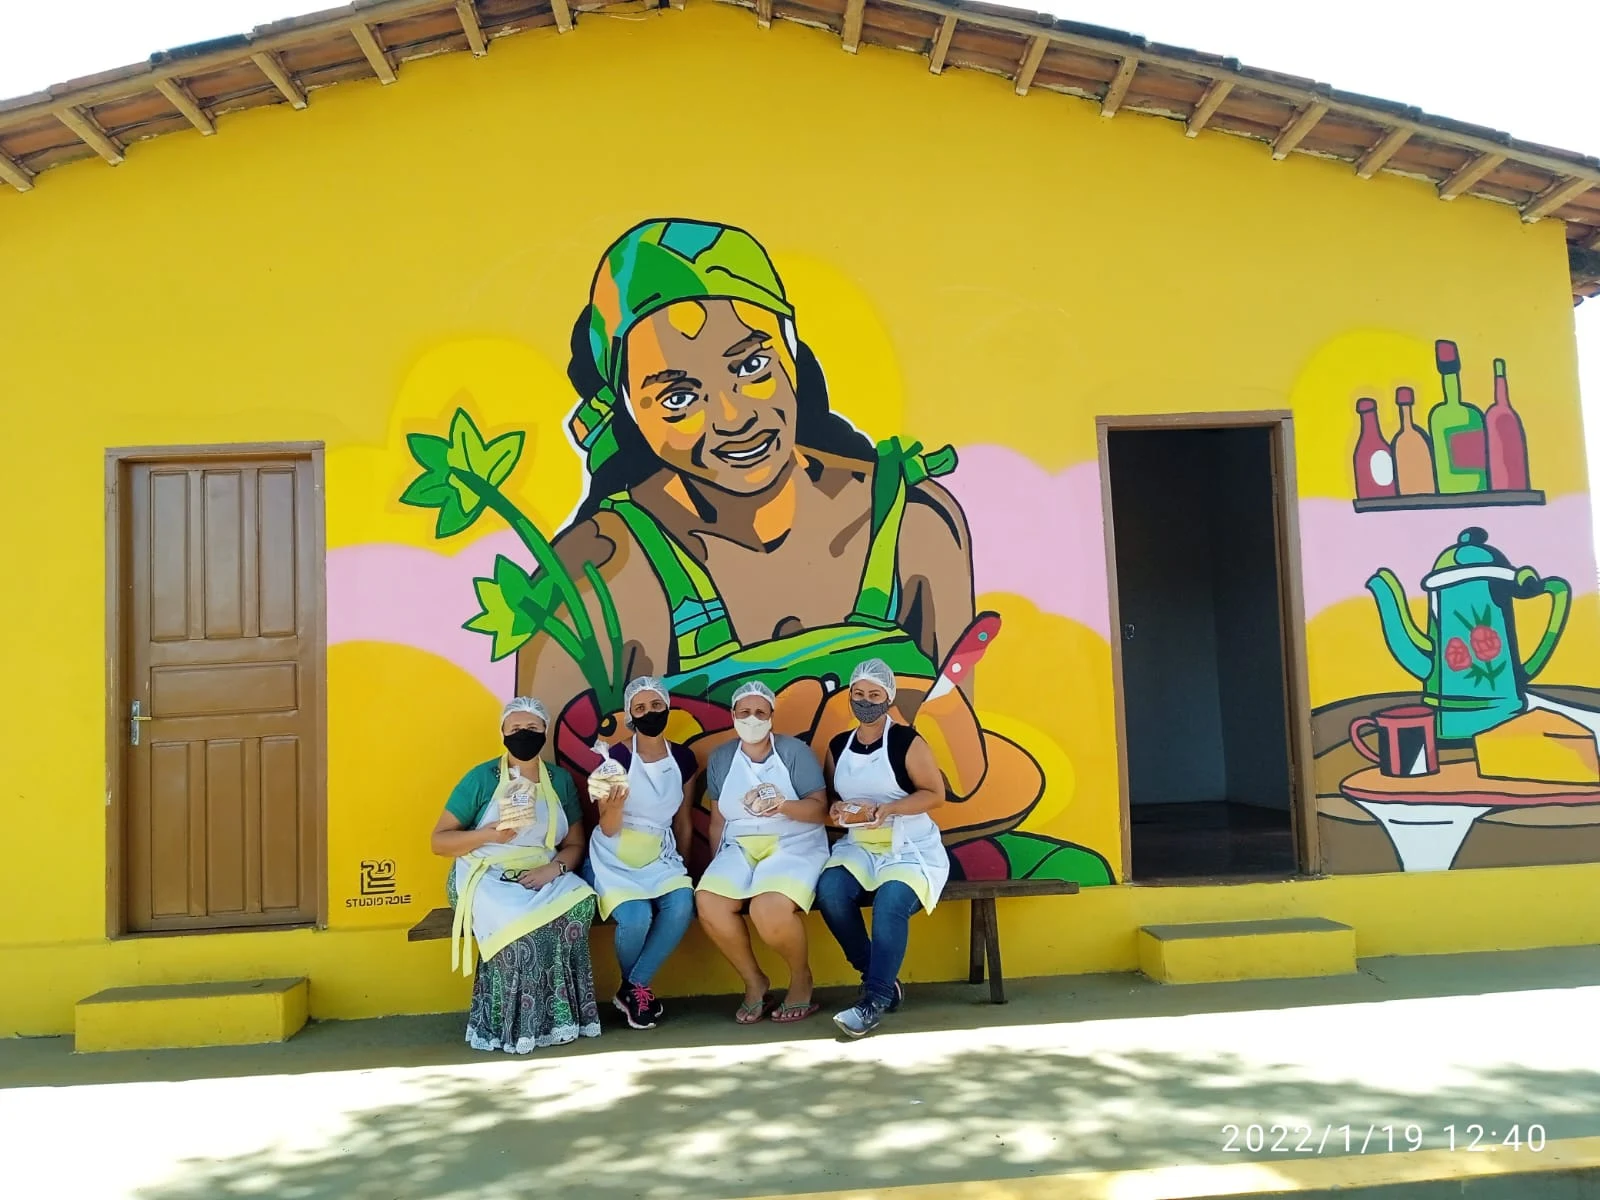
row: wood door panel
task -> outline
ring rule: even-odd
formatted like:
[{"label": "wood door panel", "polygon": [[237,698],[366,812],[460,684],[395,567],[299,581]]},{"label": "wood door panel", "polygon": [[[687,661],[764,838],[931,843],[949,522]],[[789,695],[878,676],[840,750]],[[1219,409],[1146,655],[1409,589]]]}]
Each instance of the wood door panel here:
[{"label": "wood door panel", "polygon": [[219,718],[294,711],[299,707],[299,668],[296,662],[236,663],[156,667],[151,672],[151,703],[149,715],[154,718],[204,717]]},{"label": "wood door panel", "polygon": [[126,745],[125,916],[131,931],[301,923],[315,919],[318,904],[315,764],[320,755],[320,580],[317,497],[311,459],[220,456],[195,460],[127,463],[119,480],[126,493],[119,595],[125,597],[122,712],[140,703],[139,745]]}]

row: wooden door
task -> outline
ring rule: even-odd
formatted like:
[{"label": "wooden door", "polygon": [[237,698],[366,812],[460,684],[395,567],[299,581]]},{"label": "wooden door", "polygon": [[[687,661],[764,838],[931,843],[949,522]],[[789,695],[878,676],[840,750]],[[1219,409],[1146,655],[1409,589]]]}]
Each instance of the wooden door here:
[{"label": "wooden door", "polygon": [[122,463],[119,482],[121,677],[119,695],[125,782],[124,923],[128,931],[190,930],[309,923],[319,910],[322,575],[319,492],[311,456],[261,456],[236,451],[224,456]]}]

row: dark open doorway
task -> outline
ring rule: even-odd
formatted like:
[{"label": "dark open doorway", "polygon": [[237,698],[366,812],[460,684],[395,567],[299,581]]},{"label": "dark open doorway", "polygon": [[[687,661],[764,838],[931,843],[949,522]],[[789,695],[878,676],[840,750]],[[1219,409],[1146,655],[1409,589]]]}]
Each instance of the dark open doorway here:
[{"label": "dark open doorway", "polygon": [[1108,420],[1102,432],[1111,536],[1127,838],[1132,880],[1294,876],[1308,859],[1300,835],[1296,669],[1285,622],[1300,606],[1291,604],[1285,490],[1281,482],[1288,422],[1262,413],[1262,423],[1212,425],[1175,419],[1159,428],[1120,428]]}]

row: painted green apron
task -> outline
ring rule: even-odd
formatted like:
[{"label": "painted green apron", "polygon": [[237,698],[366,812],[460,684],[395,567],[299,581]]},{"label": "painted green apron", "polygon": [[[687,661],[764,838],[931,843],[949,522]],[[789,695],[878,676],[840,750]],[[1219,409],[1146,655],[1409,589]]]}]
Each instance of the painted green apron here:
[{"label": "painted green apron", "polygon": [[878,444],[872,483],[871,536],[855,603],[842,622],[747,646],[739,643],[723,601],[705,570],[649,513],[624,492],[606,498],[600,506],[622,519],[653,567],[668,602],[672,623],[671,657],[665,681],[673,692],[727,705],[735,690],[748,681],[759,680],[775,692],[801,678],[845,680],[863,657],[881,657],[899,675],[934,678],[936,666],[895,620],[901,597],[897,560],[899,535],[910,488],[954,470],[957,459],[951,446],[925,455],[919,443],[903,446],[897,437]]}]

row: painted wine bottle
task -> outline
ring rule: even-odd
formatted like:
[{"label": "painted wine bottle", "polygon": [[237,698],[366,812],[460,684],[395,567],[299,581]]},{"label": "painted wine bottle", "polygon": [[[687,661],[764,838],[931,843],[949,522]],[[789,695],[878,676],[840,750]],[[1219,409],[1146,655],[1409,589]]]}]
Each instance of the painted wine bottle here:
[{"label": "painted wine bottle", "polygon": [[1399,415],[1399,429],[1392,443],[1398,491],[1402,495],[1420,495],[1435,493],[1435,485],[1432,448],[1426,434],[1416,426],[1414,416],[1414,391],[1408,387],[1398,387],[1395,400]]},{"label": "painted wine bottle", "polygon": [[1434,454],[1434,474],[1438,492],[1442,494],[1462,494],[1485,491],[1488,485],[1486,442],[1483,416],[1480,410],[1464,401],[1461,390],[1459,350],[1454,342],[1442,340],[1436,342],[1436,365],[1441,377],[1443,400],[1429,412],[1429,431]]},{"label": "painted wine bottle", "polygon": [[1396,496],[1396,481],[1393,455],[1388,440],[1384,437],[1379,423],[1376,399],[1363,398],[1357,401],[1356,409],[1360,420],[1360,432],[1354,455],[1355,490],[1357,499],[1372,499]]},{"label": "painted wine bottle", "polygon": [[1494,400],[1485,415],[1488,463],[1488,485],[1491,490],[1529,490],[1529,469],[1525,432],[1519,416],[1511,406],[1505,360],[1494,359]]}]

